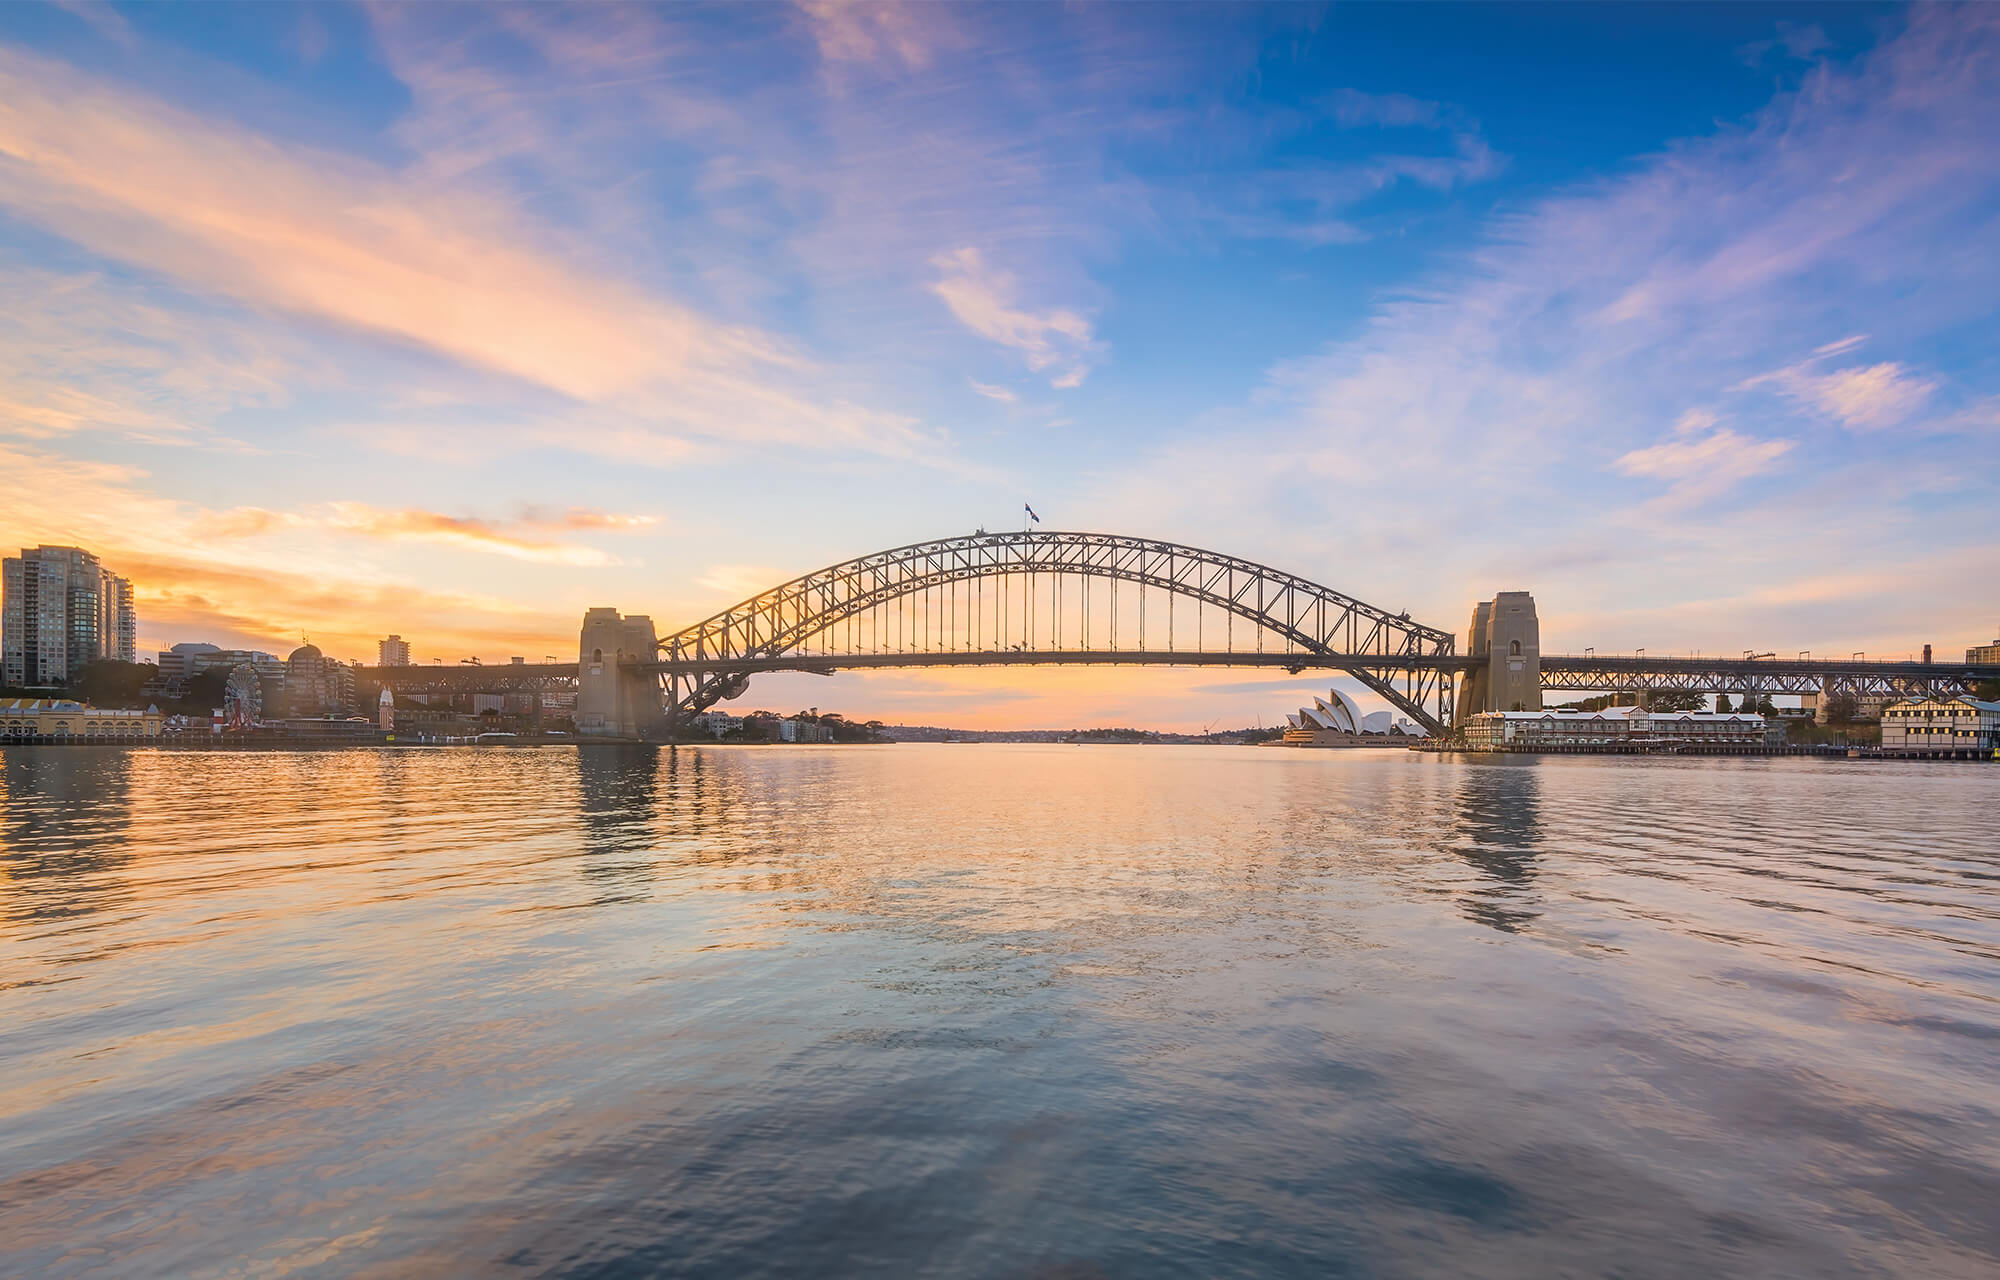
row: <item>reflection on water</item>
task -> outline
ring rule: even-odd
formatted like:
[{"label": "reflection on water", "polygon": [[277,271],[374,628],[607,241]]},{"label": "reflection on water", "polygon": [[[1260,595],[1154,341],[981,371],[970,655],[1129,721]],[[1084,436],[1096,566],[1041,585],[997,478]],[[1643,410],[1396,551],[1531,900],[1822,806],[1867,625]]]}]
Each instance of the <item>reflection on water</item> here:
[{"label": "reflection on water", "polygon": [[1538,913],[1533,906],[1532,883],[1540,830],[1538,791],[1541,759],[1533,756],[1504,756],[1469,763],[1458,777],[1453,800],[1457,834],[1450,850],[1489,879],[1468,893],[1465,906],[1468,917],[1499,930],[1514,931],[1525,927]]},{"label": "reflection on water", "polygon": [[[651,878],[656,786],[661,756],[655,748],[624,745],[592,745],[574,750],[578,782],[578,807],[584,846],[583,877],[600,890],[594,900],[600,904],[643,898]],[[670,772],[678,764],[670,755]]]},{"label": "reflection on water", "polygon": [[3,907],[11,917],[63,917],[83,915],[106,907],[123,895],[118,876],[128,853],[119,837],[129,816],[130,756],[126,750],[0,750],[0,874],[8,888]]},{"label": "reflection on water", "polygon": [[0,770],[0,1274],[452,1276],[495,1271],[570,1276],[882,1273],[949,1275],[1991,1275],[2000,1252],[2000,860],[1992,841],[2000,776],[1978,766],[1762,760],[1504,759],[1237,749],[899,746],[891,748],[614,748],[207,754],[8,748]]}]

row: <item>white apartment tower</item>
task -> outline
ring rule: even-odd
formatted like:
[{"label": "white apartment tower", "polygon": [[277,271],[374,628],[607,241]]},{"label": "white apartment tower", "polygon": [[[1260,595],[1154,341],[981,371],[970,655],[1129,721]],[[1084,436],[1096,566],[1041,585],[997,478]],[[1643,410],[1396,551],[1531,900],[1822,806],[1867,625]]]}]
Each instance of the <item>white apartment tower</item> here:
[{"label": "white apartment tower", "polygon": [[46,546],[22,549],[21,555],[0,561],[0,681],[17,688],[67,684],[88,662],[107,658],[128,662],[136,660],[136,620],[131,582],[108,571],[93,554],[76,547]]},{"label": "white apartment tower", "polygon": [[411,649],[409,643],[397,635],[392,635],[378,642],[378,666],[386,667],[411,665]]}]

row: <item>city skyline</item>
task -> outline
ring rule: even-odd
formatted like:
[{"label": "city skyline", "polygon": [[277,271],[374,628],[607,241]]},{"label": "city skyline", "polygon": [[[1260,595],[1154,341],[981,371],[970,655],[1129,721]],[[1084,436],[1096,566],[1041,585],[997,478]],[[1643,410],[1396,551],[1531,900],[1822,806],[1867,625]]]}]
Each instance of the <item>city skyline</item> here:
[{"label": "city skyline", "polygon": [[[1532,589],[1552,649],[1760,647],[1955,653],[1993,638],[2000,559],[1987,518],[2000,482],[1967,463],[2000,434],[2000,368],[1991,345],[2000,276],[2000,160],[1985,137],[2000,109],[2000,16],[1979,7],[1358,10],[900,8],[815,4],[710,10],[10,7],[0,11],[0,268],[13,307],[0,320],[0,544],[88,546],[135,583],[142,655],[188,640],[285,653],[307,632],[330,653],[364,657],[393,629],[430,657],[574,656],[577,618],[602,604],[680,627],[796,574],[879,548],[1014,522],[1028,500],[1051,527],[1159,536],[1254,558],[1458,632],[1473,601]],[[749,699],[972,727],[1135,722],[1175,728],[1295,707],[1325,679],[1093,670],[758,678]]]}]

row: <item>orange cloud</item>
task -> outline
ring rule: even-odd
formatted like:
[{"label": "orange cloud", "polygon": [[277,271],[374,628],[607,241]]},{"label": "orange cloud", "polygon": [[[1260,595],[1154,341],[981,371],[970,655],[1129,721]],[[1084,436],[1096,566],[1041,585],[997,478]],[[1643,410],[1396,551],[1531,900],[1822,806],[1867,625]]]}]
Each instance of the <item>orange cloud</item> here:
[{"label": "orange cloud", "polygon": [[523,508],[520,523],[532,527],[574,530],[635,531],[655,526],[659,523],[659,517],[611,513],[585,508],[572,507],[561,513],[552,514],[535,507]]},{"label": "orange cloud", "polygon": [[[453,188],[443,176],[417,168],[405,173],[337,153],[292,146],[104,84],[58,63],[0,47],[0,207],[94,252],[178,279],[199,290],[395,339],[474,368],[509,374],[612,414],[564,442],[582,449],[661,422],[721,441],[781,440],[804,445],[919,457],[933,444],[911,419],[855,406],[827,393],[821,371],[771,334],[721,323],[589,265],[552,230],[531,222],[512,202]],[[672,460],[676,444],[667,436],[648,461]]]},{"label": "orange cloud", "polygon": [[144,633],[142,660],[155,648],[192,638],[246,645],[282,653],[306,634],[329,653],[347,660],[372,659],[375,643],[387,629],[418,637],[424,656],[494,655],[497,649],[525,655],[563,654],[573,649],[576,619],[493,599],[421,590],[408,585],[299,574],[273,568],[220,565],[194,558],[151,555],[105,545],[101,553],[116,570],[134,580],[136,607]]},{"label": "orange cloud", "polygon": [[521,246],[534,239],[492,209],[446,195],[412,192],[386,171],[335,155],[283,149],[236,129],[101,88],[54,64],[0,49],[0,150],[13,162],[0,171],[0,200],[34,220],[111,257],[138,260],[211,288],[387,334],[584,398],[595,398],[681,367],[693,346],[755,346],[741,335],[716,343],[690,314],[608,280],[591,278]]},{"label": "orange cloud", "polygon": [[476,520],[419,512],[381,512],[359,503],[295,513],[248,507],[214,512],[158,496],[144,488],[145,474],[135,467],[70,458],[0,441],[0,472],[13,482],[8,502],[0,511],[0,549],[43,543],[85,545],[134,582],[144,650],[191,638],[274,649],[307,632],[337,657],[367,655],[383,630],[398,630],[453,654],[562,653],[573,643],[576,622],[567,609],[467,593],[431,591],[383,573],[361,558],[286,538],[301,531],[322,534],[345,519],[358,526],[347,531],[394,541],[415,539],[549,563],[575,563],[560,544],[539,544]]},{"label": "orange cloud", "polygon": [[[411,509],[388,511],[353,502],[333,502],[327,526],[335,530],[391,540],[403,539],[441,543],[535,562],[576,565],[604,565],[613,559],[598,548],[526,538],[509,532],[485,520]],[[605,521],[622,518],[590,513]],[[562,525],[558,527],[606,527],[602,524],[593,526]]]}]

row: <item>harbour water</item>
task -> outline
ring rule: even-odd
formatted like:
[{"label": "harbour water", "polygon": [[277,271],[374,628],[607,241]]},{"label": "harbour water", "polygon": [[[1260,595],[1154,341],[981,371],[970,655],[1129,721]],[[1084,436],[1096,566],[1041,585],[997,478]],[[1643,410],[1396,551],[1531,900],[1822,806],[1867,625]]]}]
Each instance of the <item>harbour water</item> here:
[{"label": "harbour water", "polygon": [[2000,1251],[2000,767],[1779,759],[1485,758],[1227,748],[905,745],[879,748],[461,749],[212,755],[72,748],[0,750],[0,1274],[31,1276],[1495,1276],[1995,1276]]}]

